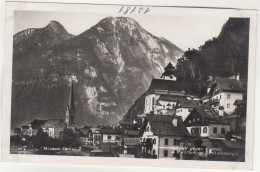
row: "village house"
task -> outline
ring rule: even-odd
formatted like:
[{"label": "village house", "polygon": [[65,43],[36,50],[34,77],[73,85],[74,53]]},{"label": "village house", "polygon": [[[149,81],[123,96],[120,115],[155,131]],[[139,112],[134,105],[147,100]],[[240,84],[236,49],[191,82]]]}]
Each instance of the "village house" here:
[{"label": "village house", "polygon": [[192,136],[200,137],[219,138],[225,138],[226,134],[230,131],[230,125],[228,121],[223,117],[213,110],[208,110],[202,107],[197,107],[192,110],[186,119],[185,118],[184,124],[189,132]]},{"label": "village house", "polygon": [[134,157],[138,156],[138,155],[141,151],[141,145],[140,138],[133,138],[129,137],[125,138],[124,136],[123,140],[124,152],[122,153],[126,154],[130,154],[136,156]]},{"label": "village house", "polygon": [[177,116],[181,116],[183,120],[184,121],[190,113],[192,110],[192,109],[200,106],[200,104],[198,100],[182,100],[178,102],[175,108],[176,110],[175,109],[175,113]]},{"label": "village house", "polygon": [[179,117],[171,115],[161,115],[147,114],[145,118],[140,132],[140,136],[142,144],[142,153],[150,155],[154,158],[174,158],[174,157],[181,149],[180,144],[180,140],[187,136],[189,136],[189,133],[184,125],[181,117]]},{"label": "village house", "polygon": [[[208,93],[207,94],[211,95],[210,100],[208,100],[212,102],[212,107],[217,110],[219,110],[219,108],[223,108],[221,109],[228,114],[230,114],[234,111],[236,107],[233,103],[237,100],[243,100],[243,94],[245,93],[245,89],[242,82],[239,79],[239,73],[236,77],[234,76],[227,78],[217,77],[209,84],[210,90],[208,88]],[[221,116],[224,113],[220,113]],[[205,101],[207,99],[204,99],[204,103]]]},{"label": "village house", "polygon": [[26,135],[31,136],[32,134],[29,129],[29,126],[27,125],[22,125],[21,130],[22,135]]},{"label": "village house", "polygon": [[122,139],[122,134],[120,129],[114,126],[110,127],[111,126],[104,126],[104,128],[103,126],[101,130],[100,134],[101,132],[101,137],[102,143],[117,143],[117,145],[121,145]]},{"label": "village house", "polygon": [[30,132],[32,136],[37,134],[38,130],[41,128],[43,128],[43,126],[47,120],[34,119],[33,121],[28,124],[29,128],[29,134]]},{"label": "village house", "polygon": [[50,119],[48,120],[47,120],[43,126],[43,131],[49,134],[48,135],[48,136],[54,138],[60,138],[62,137],[62,133],[66,127],[66,126],[63,120],[61,119]]},{"label": "village house", "polygon": [[159,114],[163,115],[167,114],[167,111],[170,111],[174,109],[178,101],[185,100],[199,100],[200,88],[199,84],[195,82],[191,81],[180,81],[176,80],[176,77],[174,77],[174,68],[170,62],[165,68],[165,70],[160,79],[153,79],[147,92],[146,91],[145,100],[145,104],[144,113],[147,114],[152,112],[155,114]]},{"label": "village house", "polygon": [[149,113],[152,111],[156,114],[161,112],[164,114],[162,110],[166,109],[165,110],[166,113],[167,109],[173,109],[179,100],[198,100],[197,95],[198,95],[200,91],[200,87],[199,86],[196,82],[184,81],[177,81],[158,79],[153,79],[145,97],[145,104],[144,113]]},{"label": "village house", "polygon": [[101,141],[101,127],[93,127],[91,128],[92,138],[92,144],[96,146],[100,146],[99,145]]}]

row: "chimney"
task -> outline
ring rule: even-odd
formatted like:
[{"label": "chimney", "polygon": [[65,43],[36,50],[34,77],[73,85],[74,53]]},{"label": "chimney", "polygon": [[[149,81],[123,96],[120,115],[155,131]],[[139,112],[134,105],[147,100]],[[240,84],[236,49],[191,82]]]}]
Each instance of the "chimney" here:
[{"label": "chimney", "polygon": [[239,81],[240,79],[240,73],[237,73],[236,79]]},{"label": "chimney", "polygon": [[115,129],[115,125],[112,125],[113,131]]},{"label": "chimney", "polygon": [[177,127],[177,118],[174,118],[172,122],[175,127]]}]

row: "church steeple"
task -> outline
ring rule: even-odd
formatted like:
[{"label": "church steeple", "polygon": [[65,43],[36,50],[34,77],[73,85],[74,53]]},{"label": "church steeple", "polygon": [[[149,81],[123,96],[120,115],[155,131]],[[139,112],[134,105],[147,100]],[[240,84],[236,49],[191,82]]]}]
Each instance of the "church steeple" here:
[{"label": "church steeple", "polygon": [[66,117],[65,121],[67,125],[67,127],[75,127],[75,121],[76,109],[74,103],[74,93],[73,82],[72,80],[71,89],[69,101],[69,104],[67,106],[66,113]]},{"label": "church steeple", "polygon": [[74,98],[73,84],[73,80],[72,82],[71,93],[70,94],[69,107],[70,111],[73,110],[75,111]]},{"label": "church steeple", "polygon": [[165,70],[161,77],[161,78],[169,80],[176,80],[176,77],[174,75],[175,68],[170,61],[167,66],[164,68]]}]

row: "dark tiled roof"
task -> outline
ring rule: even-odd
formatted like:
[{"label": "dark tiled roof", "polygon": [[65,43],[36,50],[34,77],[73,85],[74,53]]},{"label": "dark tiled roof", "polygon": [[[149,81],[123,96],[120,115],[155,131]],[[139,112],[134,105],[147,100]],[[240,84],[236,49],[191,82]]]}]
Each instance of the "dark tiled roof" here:
[{"label": "dark tiled roof", "polygon": [[199,103],[200,105],[199,101],[193,100],[187,100],[183,101],[180,101],[178,107],[185,108],[192,108],[199,107]]},{"label": "dark tiled roof", "polygon": [[162,106],[159,102],[158,100],[155,105],[158,106]]},{"label": "dark tiled roof", "polygon": [[242,100],[237,99],[234,103],[234,105],[240,104],[244,104],[244,101]]},{"label": "dark tiled roof", "polygon": [[223,117],[218,115],[218,113],[213,110],[205,110],[205,109],[201,107],[198,107],[193,109],[198,112],[201,116],[202,118],[206,119],[208,123],[213,124],[229,124],[229,122]]},{"label": "dark tiled roof", "polygon": [[120,129],[119,128],[107,127],[103,127],[101,130],[101,134],[111,134],[120,135],[121,133]]},{"label": "dark tiled roof", "polygon": [[211,95],[208,93],[204,95],[201,99],[203,100],[211,98]]},{"label": "dark tiled roof", "polygon": [[186,97],[182,96],[175,96],[171,95],[173,96],[169,95],[160,95],[160,98],[159,96],[158,100],[171,102],[175,102],[183,100],[187,100]]},{"label": "dark tiled roof", "polygon": [[223,78],[220,77],[216,78],[212,84],[211,89],[214,89],[210,91],[212,92],[210,93],[216,94],[221,91],[239,92],[243,92],[245,89],[245,88],[244,84],[240,81],[236,79],[230,78]]},{"label": "dark tiled roof", "polygon": [[141,145],[140,139],[138,138],[124,138],[124,145],[127,146],[134,146]]},{"label": "dark tiled roof", "polygon": [[[154,115],[148,114],[147,117],[147,119],[151,127],[151,131],[155,134],[153,135],[164,136],[188,136],[189,134],[189,133],[184,125],[181,117],[175,117],[173,115]],[[173,122],[172,122],[174,118],[178,119],[177,120],[177,127],[173,125]]]},{"label": "dark tiled roof", "polygon": [[138,136],[139,135],[139,131],[125,130],[124,134],[125,133],[127,135],[134,136]]},{"label": "dark tiled roof", "polygon": [[151,83],[148,91],[147,94],[151,94],[155,93],[155,90],[162,90],[175,91],[182,92],[180,91],[185,91],[185,94],[198,95],[200,94],[200,89],[199,85],[195,82],[185,81],[175,81],[171,80],[157,79],[153,79]]},{"label": "dark tiled roof", "polygon": [[31,123],[32,129],[38,129],[43,126],[46,122],[48,120],[44,120],[36,119],[29,123],[30,125]]},{"label": "dark tiled roof", "polygon": [[25,129],[29,129],[29,126],[28,125],[24,125],[20,128]]},{"label": "dark tiled roof", "polygon": [[43,128],[49,128],[60,127],[64,127],[65,125],[62,119],[50,119],[48,120],[47,120],[43,126]]}]

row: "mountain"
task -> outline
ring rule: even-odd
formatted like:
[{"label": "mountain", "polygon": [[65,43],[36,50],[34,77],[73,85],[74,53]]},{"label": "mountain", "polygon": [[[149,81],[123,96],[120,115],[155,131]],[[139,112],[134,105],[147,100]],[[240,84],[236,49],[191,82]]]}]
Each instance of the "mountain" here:
[{"label": "mountain", "polygon": [[[217,76],[226,77],[235,74],[240,73],[241,79],[244,84],[247,80],[248,60],[249,34],[249,19],[245,18],[230,18],[223,26],[221,31],[218,37],[209,40],[197,50],[195,49],[185,51],[182,58],[178,59],[177,62],[175,73],[179,82],[187,81],[197,83],[201,89],[201,96],[206,93],[206,88],[208,84],[208,80],[209,76]],[[124,116],[121,122],[124,123],[131,123],[135,119],[138,114],[142,114],[144,111],[145,98],[146,92],[139,97]]]},{"label": "mountain", "polygon": [[137,98],[148,89],[150,82],[154,76],[158,78],[169,61],[175,64],[178,58],[182,55],[183,51],[172,43],[164,39],[159,38],[146,31],[134,19],[123,17],[116,17],[118,18],[107,17],[89,29],[77,36],[73,36],[66,31],[62,25],[57,22],[53,21],[45,27],[40,29],[28,29],[19,33],[14,36],[13,74],[12,89],[12,128],[13,128],[36,118],[64,118],[67,102],[68,104],[71,80],[74,80],[74,84],[76,115],[76,124],[80,126],[88,124],[92,125],[113,124],[117,123],[132,105]]},{"label": "mountain", "polygon": [[249,39],[249,26],[250,22],[249,18],[230,18],[223,26],[219,36],[206,41],[198,50],[194,49],[185,51],[183,57],[179,59],[176,68],[176,72],[177,78],[184,80],[196,80],[207,81],[209,76],[213,76],[228,77],[228,76],[240,74],[242,80],[247,81],[248,61]]}]

